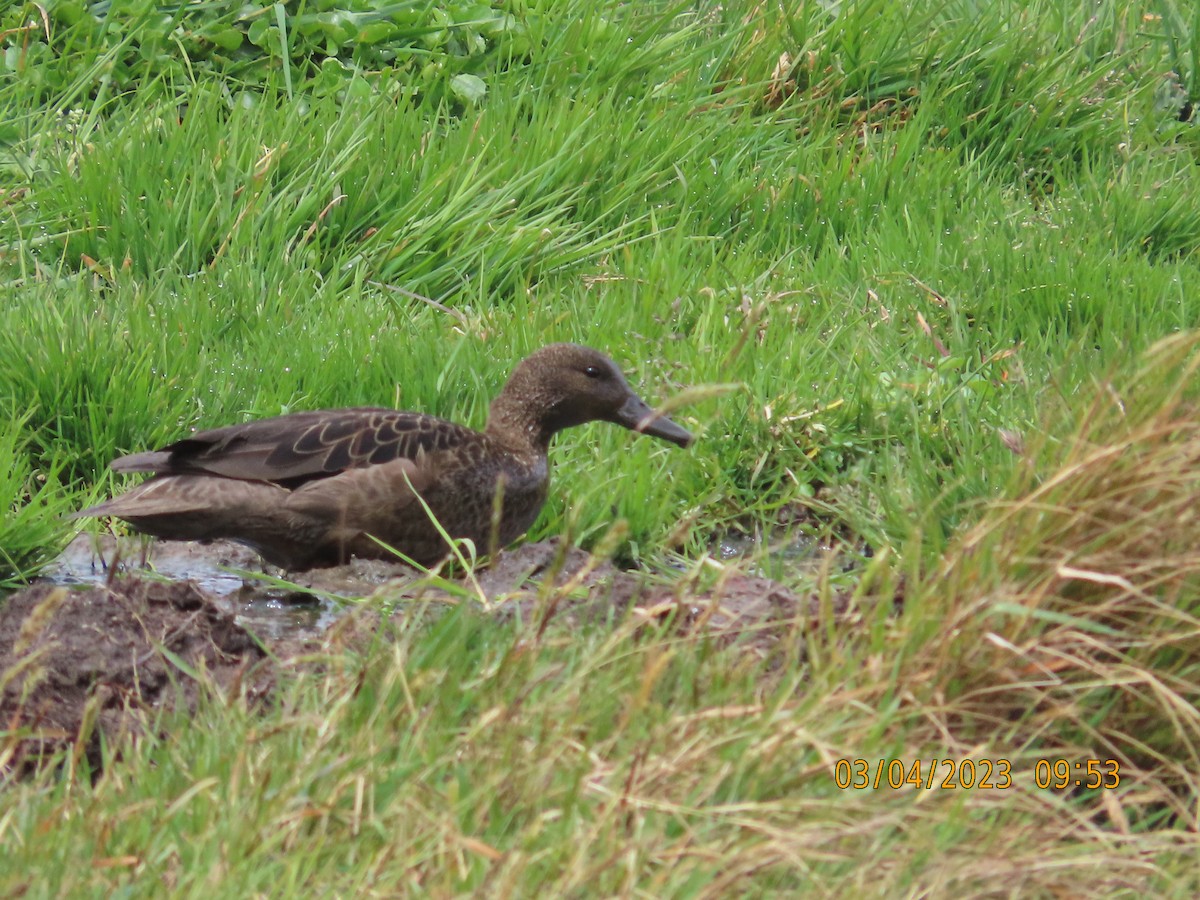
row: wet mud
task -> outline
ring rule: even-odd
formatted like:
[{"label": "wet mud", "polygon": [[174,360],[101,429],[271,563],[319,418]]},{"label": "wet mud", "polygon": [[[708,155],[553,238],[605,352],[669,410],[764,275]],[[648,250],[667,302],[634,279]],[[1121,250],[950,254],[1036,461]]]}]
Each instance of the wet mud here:
[{"label": "wet mud", "polygon": [[0,772],[25,772],[47,755],[70,745],[98,766],[100,735],[114,743],[124,734],[140,734],[158,713],[180,705],[193,710],[201,691],[213,687],[225,692],[244,685],[252,699],[269,691],[271,675],[265,649],[207,594],[191,583],[122,578],[107,586],[74,590],[50,584],[37,585],[6,598],[0,608]]},{"label": "wet mud", "polygon": [[783,642],[802,646],[802,632],[819,614],[815,596],[802,597],[772,579],[717,562],[705,578],[623,571],[608,561],[554,541],[520,545],[470,575],[431,576],[399,563],[357,560],[346,566],[289,575],[265,569],[253,552],[232,543],[199,544],[80,535],[46,573],[43,582],[0,600],[0,774],[27,771],[41,759],[70,746],[97,765],[100,736],[110,742],[145,730],[157,712],[180,704],[192,710],[204,691],[244,691],[252,703],[269,695],[282,665],[327,649],[367,644],[391,620],[417,607],[438,610],[464,601],[501,621],[517,621],[536,629],[625,622],[703,634],[720,643],[736,643],[751,653],[770,654]]}]

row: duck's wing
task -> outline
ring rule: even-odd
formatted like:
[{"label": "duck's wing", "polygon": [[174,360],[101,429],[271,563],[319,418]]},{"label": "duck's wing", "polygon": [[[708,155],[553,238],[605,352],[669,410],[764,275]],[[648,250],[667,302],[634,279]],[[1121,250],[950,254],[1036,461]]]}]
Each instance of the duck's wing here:
[{"label": "duck's wing", "polygon": [[413,460],[436,451],[449,449],[478,438],[478,432],[435,417],[380,408],[354,408],[297,413],[199,432],[156,451],[134,454],[115,460],[110,467],[119,472],[152,472],[158,474],[211,474],[236,479],[272,482],[291,487],[346,471],[401,460]]}]

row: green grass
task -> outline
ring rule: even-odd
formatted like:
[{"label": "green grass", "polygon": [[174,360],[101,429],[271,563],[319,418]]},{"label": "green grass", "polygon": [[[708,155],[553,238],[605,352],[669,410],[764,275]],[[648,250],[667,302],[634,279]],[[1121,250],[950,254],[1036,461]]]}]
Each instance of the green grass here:
[{"label": "green grass", "polygon": [[[484,100],[464,105],[408,70],[359,69],[355,91],[306,89],[278,68],[190,77],[177,56],[118,91],[101,80],[109,49],[84,42],[29,57],[51,74],[0,69],[0,454],[14,458],[0,530],[0,578],[15,586],[65,543],[75,525],[58,517],[112,488],[107,461],[200,427],[325,405],[393,404],[479,424],[513,362],[544,342],[573,339],[607,349],[653,402],[693,385],[735,385],[676,413],[700,440],[687,454],[598,423],[556,441],[551,499],[530,537],[569,533],[591,547],[618,517],[629,524],[620,559],[699,566],[722,530],[772,530],[799,505],[814,510],[813,530],[875,554],[858,572],[850,620],[799,624],[770,660],[690,636],[594,628],[535,641],[523,625],[498,626],[465,610],[294,680],[264,718],[225,701],[128,748],[95,784],[70,771],[2,789],[0,885],[39,896],[85,893],[451,893],[687,895],[800,891],[829,894],[1026,893],[1193,894],[1196,815],[1195,526],[1190,514],[1196,406],[1186,338],[1143,356],[1156,342],[1198,325],[1200,134],[1163,95],[1195,87],[1196,18],[1179,4],[865,1],[830,4],[500,4],[527,28],[529,52],[488,58]],[[839,791],[830,775],[835,758],[923,758],[1010,757],[1022,783],[1011,792]],[[1119,792],[1055,794],[1030,786],[1036,758],[1120,756],[1129,775]],[[31,5],[28,30],[3,37],[8,49],[46,38]],[[1028,449],[1014,454],[1000,433],[1021,435]],[[831,590],[800,577],[795,591]]]}]

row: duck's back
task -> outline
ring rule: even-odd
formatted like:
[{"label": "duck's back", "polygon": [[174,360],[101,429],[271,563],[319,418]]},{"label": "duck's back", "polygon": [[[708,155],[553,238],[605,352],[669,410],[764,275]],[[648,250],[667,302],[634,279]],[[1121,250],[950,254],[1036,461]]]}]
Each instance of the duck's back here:
[{"label": "duck's back", "polygon": [[245,480],[255,480],[296,487],[310,480],[329,477],[350,469],[408,459],[478,441],[481,435],[472,429],[432,416],[383,408],[364,407],[295,413],[199,432],[158,450],[125,456],[111,463],[115,472],[151,472],[157,474],[207,474]]}]

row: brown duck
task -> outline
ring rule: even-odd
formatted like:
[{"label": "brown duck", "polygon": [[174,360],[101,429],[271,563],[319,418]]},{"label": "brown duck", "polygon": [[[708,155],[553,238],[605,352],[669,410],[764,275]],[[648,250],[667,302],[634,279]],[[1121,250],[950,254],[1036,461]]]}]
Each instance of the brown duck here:
[{"label": "brown duck", "polygon": [[151,472],[153,476],[133,490],[75,514],[79,516],[117,516],[148,535],[179,540],[229,539],[251,546],[269,563],[292,570],[343,563],[351,557],[390,558],[380,541],[426,566],[444,558],[450,550],[418,499],[418,494],[450,537],[471,539],[480,552],[512,542],[532,525],[546,498],[549,472],[547,454],[552,435],[565,428],[601,419],[687,447],[693,435],[669,419],[655,414],[631,389],[618,367],[604,354],[581,345],[557,344],[542,348],[521,362],[491,405],[486,429],[481,432],[428,415],[377,408],[356,408],[295,413],[197,433],[158,450],[124,456],[110,465],[117,472]]}]

